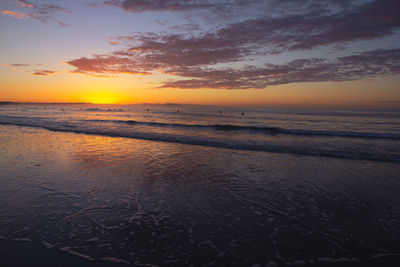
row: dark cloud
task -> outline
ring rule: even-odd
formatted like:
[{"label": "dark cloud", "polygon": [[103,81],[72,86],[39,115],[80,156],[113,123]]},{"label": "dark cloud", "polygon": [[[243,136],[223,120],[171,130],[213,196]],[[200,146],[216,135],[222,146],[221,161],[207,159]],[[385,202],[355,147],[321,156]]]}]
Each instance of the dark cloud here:
[{"label": "dark cloud", "polygon": [[[229,89],[249,89],[264,88],[269,86],[292,83],[307,82],[347,81],[360,79],[366,77],[371,78],[382,75],[389,75],[400,74],[400,47],[399,49],[383,50],[376,50],[345,57],[341,57],[335,60],[331,61],[316,58],[308,59],[298,59],[285,64],[267,64],[261,67],[247,66],[240,69],[228,68],[215,68],[194,66],[181,64],[164,70],[164,73],[188,79],[169,81],[165,82],[161,87],[168,88],[189,88],[193,89],[202,88]],[[154,68],[153,63],[143,64],[141,57],[136,59],[113,56],[98,56],[94,58],[83,58],[67,62],[76,68],[75,72],[93,75],[103,75],[123,73],[134,74],[146,74]]]},{"label": "dark cloud", "polygon": [[219,1],[199,0],[195,1],[181,0],[167,0],[169,1],[161,0],[108,0],[103,2],[105,3],[103,4],[117,6],[125,10],[133,12],[156,11],[165,11],[169,10],[176,11],[182,11],[196,9],[201,9],[214,7],[217,3],[215,2],[230,2],[228,1]]},{"label": "dark cloud", "polygon": [[35,70],[35,73],[34,71],[33,75],[40,76],[48,76],[56,73],[55,71],[47,70]]},{"label": "dark cloud", "polygon": [[[240,12],[258,11],[278,14],[281,13],[289,13],[310,12],[310,10],[326,11],[330,8],[348,8],[357,4],[360,1],[348,0],[343,0],[339,1],[333,0],[320,0],[318,1],[312,0],[236,0],[154,0],[106,0],[101,2],[106,5],[116,6],[130,12],[179,11],[179,12],[197,10],[204,10],[207,12],[219,12],[219,15],[225,16],[229,14]],[[92,2],[93,7],[101,4],[98,2]]]},{"label": "dark cloud", "polygon": [[[396,0],[350,1],[338,1],[326,0],[316,1],[304,0],[290,1],[286,0],[276,1],[272,0],[268,1],[242,1],[238,0],[204,1],[176,0],[167,1],[155,0],[126,0],[122,1],[106,1],[106,3],[120,6],[131,11],[148,11],[175,9],[184,10],[189,7],[218,6],[225,2],[229,6],[242,7],[257,3],[265,9],[272,7],[274,12],[269,11],[266,15],[247,19],[241,15],[244,11],[239,9],[235,15],[241,18],[240,22],[228,24],[213,32],[207,32],[193,40],[203,47],[208,43],[213,46],[219,43],[221,47],[225,47],[227,43],[234,47],[252,45],[270,52],[275,53],[300,49],[310,49],[318,46],[362,40],[368,40],[392,34],[400,28],[400,2]],[[171,45],[185,48],[189,41],[187,37],[172,35],[167,37],[156,36],[152,39],[141,39],[143,48],[157,43],[161,46],[167,47],[169,40]],[[187,33],[191,32],[194,28],[188,28]],[[197,25],[191,24],[187,24],[193,27]]]},{"label": "dark cloud", "polygon": [[[148,66],[152,64],[156,67],[165,67],[179,65],[190,65],[194,66],[219,63],[234,62],[262,53],[267,54],[277,54],[290,51],[310,49],[326,45],[339,45],[358,40],[368,40],[390,35],[400,28],[400,5],[398,1],[390,0],[371,1],[352,9],[338,12],[333,15],[309,15],[305,16],[295,15],[272,18],[260,18],[248,19],[241,22],[227,25],[218,30],[206,32],[194,36],[191,32],[176,34],[138,34],[130,36],[121,36],[112,43],[123,42],[130,47],[126,50],[116,52],[118,56],[133,57],[137,60],[139,55]],[[304,3],[307,0],[299,0]]]},{"label": "dark cloud", "polygon": [[30,65],[28,64],[15,63],[13,64],[7,64],[7,66],[14,67],[26,67]]},{"label": "dark cloud", "polygon": [[303,82],[325,82],[329,81],[334,82],[355,80],[367,77],[371,78],[384,75],[396,75],[400,74],[400,48],[388,50],[377,50],[366,52],[351,56],[341,57],[333,61],[329,61],[325,59],[298,59],[285,64],[276,65],[272,64],[267,64],[262,67],[254,67],[248,66],[241,69],[220,69],[184,67],[172,69],[167,73],[192,79],[169,81],[165,82],[161,87],[168,88],[187,88],[191,89],[206,88],[233,89],[241,89],[264,88],[275,85]]},{"label": "dark cloud", "polygon": [[[194,23],[185,24],[180,27],[170,28],[174,31],[160,34],[152,33],[142,33],[114,38],[111,44],[126,47],[106,55],[98,55],[71,60],[67,62],[76,69],[72,72],[100,76],[115,75],[119,73],[138,74],[150,74],[156,72],[161,72],[184,78],[165,82],[162,87],[189,88],[221,88],[232,89],[263,88],[273,85],[301,82],[343,81],[379,75],[398,74],[398,66],[388,55],[398,59],[398,50],[379,50],[347,57],[342,57],[332,61],[321,59],[297,59],[286,64],[276,65],[269,64],[239,68],[218,67],[218,64],[243,64],[252,60],[268,62],[267,56],[291,51],[308,50],[329,45],[342,46],[355,41],[376,39],[398,33],[400,26],[400,2],[396,0],[345,0],[341,1],[325,0],[316,1],[306,0],[291,1],[287,0],[216,0],[171,0],[167,1],[155,0],[109,0],[102,3],[119,7],[130,12],[159,11],[185,11],[206,9],[222,14],[220,7],[224,7],[226,11],[222,17],[229,13],[235,15],[235,22],[223,23],[202,32],[199,25]],[[250,13],[259,15],[249,17]]]},{"label": "dark cloud", "polygon": [[57,23],[62,27],[69,27],[70,25],[62,22],[60,21]]},{"label": "dark cloud", "polygon": [[34,5],[28,1],[22,0],[16,0],[16,3],[18,7],[25,8],[34,8]]},{"label": "dark cloud", "polygon": [[400,2],[393,0],[381,0],[369,2],[351,9],[346,9],[333,14],[328,14],[321,12],[315,12],[304,15],[298,15],[282,16],[271,18],[262,18],[248,19],[238,23],[231,24],[215,33],[215,38],[219,40],[224,40],[235,46],[247,46],[252,45],[259,49],[263,49],[270,53],[279,53],[287,51],[310,49],[320,46],[354,41],[359,40],[369,40],[392,34],[400,28]]}]

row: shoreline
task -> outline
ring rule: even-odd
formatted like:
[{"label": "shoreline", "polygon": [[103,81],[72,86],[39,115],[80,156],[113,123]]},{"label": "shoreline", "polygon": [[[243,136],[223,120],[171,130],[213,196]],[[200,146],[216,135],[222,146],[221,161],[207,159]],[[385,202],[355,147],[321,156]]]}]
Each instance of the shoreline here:
[{"label": "shoreline", "polygon": [[[64,267],[74,260],[78,266],[121,266],[127,263],[109,263],[109,260],[146,263],[162,266],[192,265],[199,266],[214,262],[214,266],[226,265],[237,266],[278,265],[359,267],[380,264],[391,267],[392,262],[398,261],[398,241],[395,222],[399,218],[397,198],[400,172],[396,164],[315,157],[301,157],[287,154],[231,150],[201,146],[184,145],[127,138],[113,138],[105,136],[77,134],[14,126],[4,126],[0,135],[1,147],[0,163],[2,190],[0,194],[0,209],[4,211],[0,217],[0,246],[5,247],[2,262],[16,261],[19,265],[53,266],[59,258]],[[352,258],[365,259],[351,263]],[[26,255],[27,260],[16,255]]]}]

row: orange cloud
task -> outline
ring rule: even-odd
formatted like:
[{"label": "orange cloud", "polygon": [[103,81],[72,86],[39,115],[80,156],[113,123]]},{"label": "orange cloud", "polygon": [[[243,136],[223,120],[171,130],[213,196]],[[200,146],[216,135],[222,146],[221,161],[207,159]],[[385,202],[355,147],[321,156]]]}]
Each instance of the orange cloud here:
[{"label": "orange cloud", "polygon": [[[69,10],[61,6],[54,4],[36,4],[32,2],[24,0],[16,0],[16,4],[17,8],[21,8],[28,13],[17,12],[19,11],[1,10],[0,8],[0,14],[7,15],[19,19],[34,19],[38,20],[42,22],[47,22],[52,19],[57,12],[70,12]],[[63,23],[58,23],[63,27],[68,25]]]},{"label": "orange cloud", "polygon": [[108,42],[112,45],[117,45],[121,43],[118,41],[113,40],[113,41]]},{"label": "orange cloud", "polygon": [[20,12],[13,11],[7,10],[2,10],[1,9],[0,14],[9,16],[13,17],[17,19],[21,19],[21,20],[30,18],[30,16],[24,13]]},{"label": "orange cloud", "polygon": [[34,8],[34,5],[31,3],[27,1],[23,0],[16,0],[17,6],[21,7],[22,8]]}]

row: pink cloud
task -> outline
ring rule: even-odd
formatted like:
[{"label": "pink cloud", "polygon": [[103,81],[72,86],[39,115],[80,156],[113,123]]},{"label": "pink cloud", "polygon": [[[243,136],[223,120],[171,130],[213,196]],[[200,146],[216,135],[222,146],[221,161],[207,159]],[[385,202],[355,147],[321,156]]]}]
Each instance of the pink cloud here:
[{"label": "pink cloud", "polygon": [[[218,10],[225,7],[227,12],[220,12],[222,22],[226,14],[231,15],[236,19],[203,31],[195,24],[187,24],[182,27],[169,28],[174,32],[160,34],[150,33],[137,33],[133,35],[115,37],[110,43],[114,45],[121,44],[120,48],[112,53],[70,60],[66,62],[75,68],[73,72],[99,76],[115,75],[120,73],[137,74],[149,74],[157,71],[180,77],[163,83],[162,87],[187,88],[213,88],[236,89],[263,88],[268,86],[299,82],[343,81],[383,75],[399,74],[399,65],[392,59],[399,59],[399,49],[383,50],[376,50],[351,56],[329,60],[314,58],[293,60],[285,64],[261,64],[262,60],[268,60],[267,56],[293,51],[309,50],[326,46],[344,47],[350,43],[361,40],[373,40],[397,34],[400,29],[400,3],[395,0],[336,1],[330,0],[313,1],[305,0],[292,1],[286,0],[263,0],[241,1],[221,0],[217,1],[201,0],[109,0],[102,3],[115,6],[130,12],[161,11],[176,11],[183,12],[197,9]],[[231,63],[250,62],[257,59],[259,65],[233,68],[219,66]],[[258,16],[248,16],[254,13]],[[274,11],[265,13],[269,9]]]},{"label": "pink cloud", "polygon": [[140,67],[138,63],[133,59],[115,56],[96,56],[93,58],[86,58],[84,57],[79,59],[68,61],[67,63],[76,68],[73,72],[78,73],[86,74],[94,76],[105,76],[124,73],[131,74],[150,74]]},{"label": "pink cloud", "polygon": [[[388,50],[375,50],[341,58],[329,61],[325,59],[314,58],[310,59],[297,59],[285,64],[266,64],[260,67],[252,66],[247,66],[240,69],[226,68],[213,68],[201,66],[190,66],[186,65],[164,66],[163,71],[164,73],[180,77],[184,79],[166,81],[161,87],[166,88],[185,88],[196,89],[203,88],[226,89],[254,89],[283,84],[303,82],[324,82],[329,81],[333,82],[355,80],[366,77],[374,77],[382,75],[391,75],[400,74],[400,48]],[[134,74],[147,74],[156,67],[140,58],[126,58],[115,56],[97,56],[94,58],[83,58],[66,62],[76,68],[75,73],[84,73],[92,75],[102,74],[102,75],[123,73]]]},{"label": "pink cloud", "polygon": [[14,63],[12,64],[6,64],[7,66],[12,67],[26,67],[30,65],[28,64]]},{"label": "pink cloud", "polygon": [[46,76],[51,75],[56,73],[55,71],[47,70],[36,70],[33,74],[33,75],[38,76]]}]

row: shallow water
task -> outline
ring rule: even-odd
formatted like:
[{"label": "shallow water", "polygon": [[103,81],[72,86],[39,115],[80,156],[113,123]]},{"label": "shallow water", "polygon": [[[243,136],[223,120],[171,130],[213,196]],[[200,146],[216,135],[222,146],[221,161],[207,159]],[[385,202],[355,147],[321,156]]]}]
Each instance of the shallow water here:
[{"label": "shallow water", "polygon": [[[71,132],[51,131],[41,128],[10,125],[0,125],[0,239],[18,243],[23,242],[41,246],[50,252],[55,251],[81,258],[86,262],[167,266],[250,266],[257,264],[274,266],[279,265],[336,262],[356,262],[400,254],[400,170],[398,162],[375,160],[361,160],[248,150],[154,141]],[[398,139],[364,139],[356,142],[375,145],[386,153],[391,148],[397,154]],[[378,147],[377,142],[392,142],[395,147]],[[319,136],[307,136],[306,142],[318,142]],[[207,130],[214,139],[218,130]],[[257,134],[246,132],[235,134],[251,136]],[[340,140],[344,137],[332,137],[331,141]],[[279,134],[267,138],[282,138]],[[168,131],[175,131],[174,127],[168,126]],[[296,137],[295,143],[305,137]],[[204,139],[203,132],[197,134]],[[111,116],[120,116],[113,112]]]},{"label": "shallow water", "polygon": [[364,159],[382,161],[400,162],[400,111],[338,110],[276,109],[247,109],[243,111],[238,108],[224,108],[201,106],[138,105],[134,106],[106,106],[84,105],[57,106],[45,105],[2,105],[0,109],[0,124],[37,127],[55,131],[70,132],[92,134],[185,144],[190,144],[239,150],[260,151],[354,159]]}]

